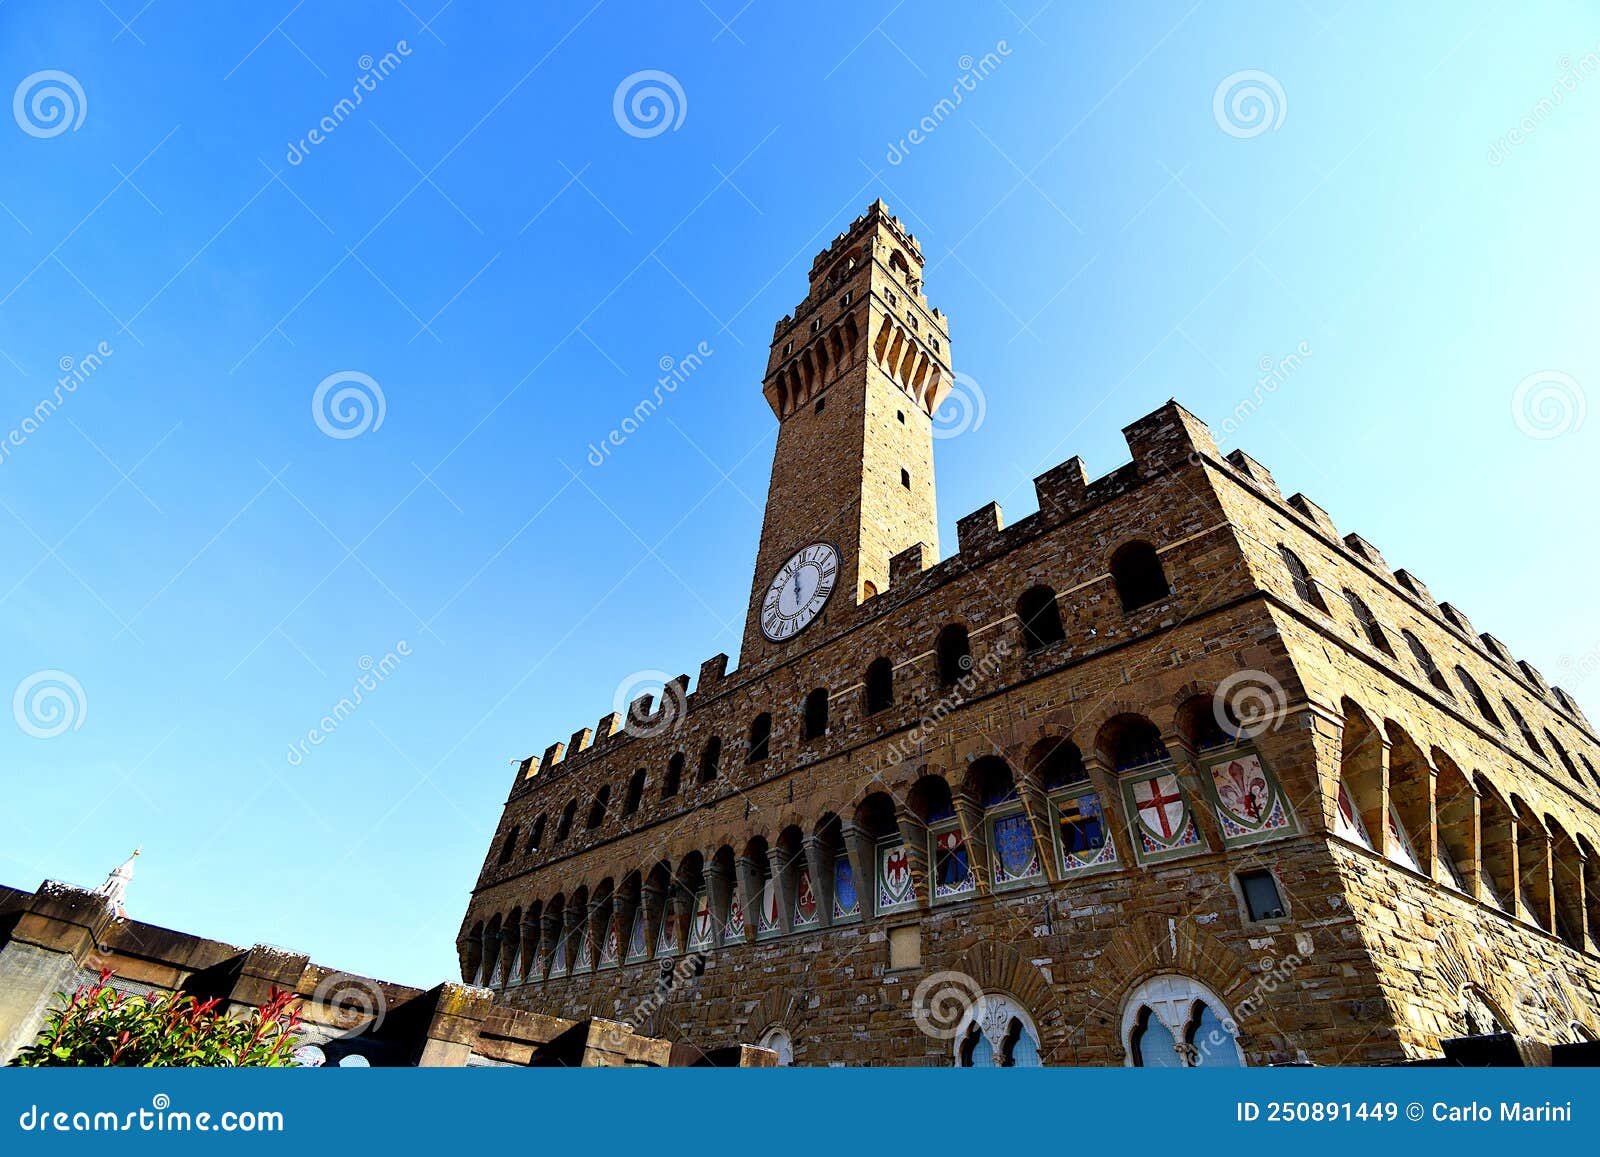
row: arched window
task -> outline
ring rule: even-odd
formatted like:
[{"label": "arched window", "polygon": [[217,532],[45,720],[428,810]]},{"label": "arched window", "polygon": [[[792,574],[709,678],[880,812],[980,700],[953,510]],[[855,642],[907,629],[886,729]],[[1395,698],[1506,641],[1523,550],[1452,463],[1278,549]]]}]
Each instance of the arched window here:
[{"label": "arched window", "polygon": [[1597,787],[1600,787],[1600,774],[1586,755],[1583,755],[1580,751],[1579,758],[1595,783]]},{"label": "arched window", "polygon": [[1170,757],[1156,725],[1144,716],[1127,714],[1117,716],[1107,724],[1102,734],[1101,743],[1113,768],[1119,772],[1168,761]]},{"label": "arched window", "polygon": [[1382,628],[1366,603],[1351,590],[1346,589],[1343,594],[1361,629],[1370,643],[1383,654],[1393,657],[1394,652]]},{"label": "arched window", "polygon": [[1546,753],[1525,718],[1513,703],[1508,699],[1503,698],[1502,702],[1507,712],[1517,727],[1528,747],[1541,759],[1548,759]]},{"label": "arched window", "polygon": [[772,715],[764,711],[756,717],[750,725],[748,737],[747,765],[765,761],[769,755],[772,726]]},{"label": "arched window", "polygon": [[826,734],[829,721],[829,694],[826,688],[815,688],[806,695],[803,708],[803,731],[805,739],[810,740],[821,738]]},{"label": "arched window", "polygon": [[949,624],[942,629],[938,637],[936,647],[938,678],[941,686],[948,687],[955,685],[970,671],[972,664],[968,630],[963,624]]},{"label": "arched window", "polygon": [[1456,665],[1454,669],[1458,679],[1467,692],[1482,717],[1497,729],[1503,730],[1503,725],[1493,709],[1488,699],[1474,678],[1461,665]]},{"label": "arched window", "polygon": [[514,825],[507,833],[502,845],[498,861],[498,865],[504,865],[512,858],[520,833],[519,825]]},{"label": "arched window", "polygon": [[1553,732],[1546,729],[1546,737],[1557,754],[1568,773],[1575,782],[1582,784],[1583,780],[1579,774],[1577,768],[1567,750],[1556,737]]},{"label": "arched window", "polygon": [[787,1030],[780,1026],[773,1026],[766,1030],[758,1039],[758,1046],[777,1053],[778,1065],[786,1067],[793,1065],[793,1049],[792,1040]]},{"label": "arched window", "polygon": [[1042,1066],[1039,1035],[1033,1019],[1019,1003],[1007,995],[984,993],[967,1010],[957,1028],[954,1038],[956,1067],[1038,1067]]},{"label": "arched window", "polygon": [[557,843],[565,841],[570,833],[575,818],[577,807],[577,799],[571,799],[565,806],[558,821],[555,836]]},{"label": "arched window", "polygon": [[1475,985],[1468,985],[1462,989],[1459,1000],[1460,1020],[1466,1036],[1473,1036],[1497,1034],[1508,1031],[1504,1018]]},{"label": "arched window", "polygon": [[631,776],[624,803],[623,814],[629,816],[636,813],[641,803],[646,781],[646,772],[645,768],[639,768]]},{"label": "arched window", "polygon": [[1432,657],[1415,634],[1408,630],[1402,630],[1402,636],[1421,670],[1436,689],[1453,698],[1453,694],[1442,672],[1437,666]]},{"label": "arched window", "polygon": [[702,785],[713,781],[718,777],[722,746],[721,738],[713,736],[706,744],[701,755],[699,767],[699,781]]},{"label": "arched window", "polygon": [[1040,585],[1025,591],[1016,604],[1016,612],[1021,623],[1024,645],[1031,653],[1065,638],[1055,594],[1051,587]]},{"label": "arched window", "polygon": [[598,791],[592,804],[586,820],[586,828],[592,830],[599,827],[603,821],[609,803],[610,791],[609,785],[604,785]]},{"label": "arched window", "polygon": [[1121,600],[1123,611],[1128,612],[1164,600],[1171,592],[1159,557],[1154,547],[1147,542],[1131,542],[1121,547],[1111,556],[1110,567],[1116,589]]},{"label": "arched window", "polygon": [[927,826],[933,900],[937,902],[968,897],[976,893],[976,879],[972,869],[971,852],[954,808],[950,786],[941,776],[929,775],[918,780],[909,793],[909,806]]},{"label": "arched window", "polygon": [[662,795],[663,799],[675,797],[681,789],[683,773],[686,762],[686,757],[681,751],[671,757],[663,782]]},{"label": "arched window", "polygon": [[541,814],[535,822],[530,831],[525,848],[525,855],[532,855],[538,851],[543,842],[547,819],[546,814]]},{"label": "arched window", "polygon": [[866,714],[872,714],[888,709],[893,703],[893,665],[890,659],[882,657],[872,661],[867,670],[865,680],[865,692]]},{"label": "arched window", "polygon": [[1279,544],[1279,552],[1290,574],[1297,596],[1305,602],[1327,614],[1327,607],[1308,570],[1300,558],[1285,546]]},{"label": "arched window", "polygon": [[968,772],[969,779],[984,809],[985,834],[990,851],[993,883],[998,889],[1040,879],[1042,869],[1030,821],[1011,771],[1005,760],[995,756],[987,756],[974,762]]},{"label": "arched window", "polygon": [[1222,1001],[1204,985],[1183,975],[1169,974],[1150,978],[1131,994],[1125,1006],[1122,1027],[1128,1065],[1139,1067],[1242,1067],[1247,1063],[1232,1026],[1232,1019]]}]

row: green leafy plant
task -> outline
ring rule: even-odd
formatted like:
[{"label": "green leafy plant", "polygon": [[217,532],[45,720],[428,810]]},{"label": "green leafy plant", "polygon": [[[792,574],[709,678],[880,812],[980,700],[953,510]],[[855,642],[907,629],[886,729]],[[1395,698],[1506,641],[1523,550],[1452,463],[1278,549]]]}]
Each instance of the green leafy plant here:
[{"label": "green leafy plant", "polygon": [[80,986],[73,994],[60,993],[36,1041],[20,1050],[11,1064],[26,1067],[286,1067],[295,1064],[290,1055],[298,1040],[299,1013],[290,1009],[298,995],[273,989],[266,1002],[239,1017],[219,1013],[220,999],[199,1001],[183,992],[138,994],[123,993],[108,985],[112,972],[105,970],[97,983]]}]

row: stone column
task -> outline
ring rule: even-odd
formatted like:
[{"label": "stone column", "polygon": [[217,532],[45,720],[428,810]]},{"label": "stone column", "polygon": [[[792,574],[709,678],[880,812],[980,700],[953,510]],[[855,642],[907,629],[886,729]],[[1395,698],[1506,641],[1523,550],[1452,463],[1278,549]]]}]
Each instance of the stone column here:
[{"label": "stone column", "polygon": [[833,911],[835,857],[832,849],[818,836],[814,834],[803,837],[802,843],[816,898],[819,923],[824,928],[831,926]]},{"label": "stone column", "polygon": [[553,944],[558,932],[555,916],[545,911],[536,922],[525,922],[524,927],[529,929],[531,939],[523,965],[522,981],[526,983],[543,981],[547,976]]},{"label": "stone column", "polygon": [[754,942],[758,908],[760,904],[762,887],[764,880],[758,865],[751,857],[739,856],[736,861],[737,890],[745,918],[744,941]]},{"label": "stone column", "polygon": [[871,833],[852,822],[843,822],[841,826],[841,837],[853,872],[862,921],[869,921],[875,918],[876,884],[876,842]]},{"label": "stone column", "polygon": [[1220,852],[1224,846],[1220,823],[1212,806],[1210,792],[1205,781],[1210,775],[1201,767],[1197,754],[1188,744],[1180,732],[1173,730],[1162,735],[1161,739],[1171,758],[1178,785],[1206,849],[1211,852]]},{"label": "stone column", "polygon": [[499,960],[500,942],[500,935],[498,931],[491,932],[487,925],[483,934],[482,947],[482,972],[478,984],[484,987],[492,987]]},{"label": "stone column", "polygon": [[1118,778],[1095,750],[1083,753],[1083,763],[1102,804],[1103,819],[1115,847],[1119,862],[1125,867],[1132,867],[1139,862],[1135,855],[1132,835],[1130,831],[1130,817],[1126,816]]},{"label": "stone column", "polygon": [[712,860],[705,865],[704,874],[713,924],[712,946],[720,946],[728,942],[726,929],[733,892],[734,881],[730,878],[732,874],[725,864]]},{"label": "stone column", "polygon": [[645,911],[645,928],[647,955],[653,958],[656,953],[660,935],[661,923],[666,914],[667,890],[653,883],[646,883],[641,886],[641,902]]},{"label": "stone column", "polygon": [[457,941],[457,948],[461,974],[463,982],[470,985],[475,984],[481,970],[481,959],[482,945],[481,938],[476,938],[464,933]]},{"label": "stone column", "polygon": [[521,980],[525,983],[533,972],[539,949],[542,922],[525,915],[521,923],[521,940],[519,954],[521,962]]},{"label": "stone column", "polygon": [[582,931],[582,927],[587,915],[587,904],[582,908],[569,902],[564,912],[561,939],[557,946],[557,953],[565,965],[566,971],[570,977],[575,962]]},{"label": "stone column", "polygon": [[965,842],[969,865],[974,877],[978,895],[987,895],[993,890],[993,876],[991,850],[988,845],[985,824],[985,812],[980,800],[965,790],[953,795],[953,807]]},{"label": "stone column", "polygon": [[1024,775],[1017,779],[1018,790],[1028,819],[1045,877],[1052,885],[1062,880],[1061,863],[1055,852],[1055,834],[1053,830],[1053,818],[1048,795],[1033,775]]},{"label": "stone column", "polygon": [[905,803],[895,802],[895,816],[899,832],[907,851],[914,893],[918,900],[918,907],[923,910],[930,909],[932,892],[929,866],[928,829],[924,822]]}]

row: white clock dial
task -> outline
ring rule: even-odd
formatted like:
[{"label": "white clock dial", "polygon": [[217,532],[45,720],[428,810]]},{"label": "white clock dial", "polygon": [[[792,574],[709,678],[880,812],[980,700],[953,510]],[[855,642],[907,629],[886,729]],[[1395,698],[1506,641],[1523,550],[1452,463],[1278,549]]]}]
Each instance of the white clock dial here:
[{"label": "white clock dial", "polygon": [[825,543],[815,543],[801,549],[782,566],[772,580],[761,607],[761,627],[766,637],[775,642],[785,641],[809,625],[823,609],[837,582],[839,558],[835,547]]}]

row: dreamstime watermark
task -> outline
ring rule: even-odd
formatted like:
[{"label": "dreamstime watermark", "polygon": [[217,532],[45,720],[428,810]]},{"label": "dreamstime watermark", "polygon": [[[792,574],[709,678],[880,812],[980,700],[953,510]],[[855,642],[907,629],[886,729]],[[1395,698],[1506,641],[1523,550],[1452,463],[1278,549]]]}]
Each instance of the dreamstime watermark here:
[{"label": "dreamstime watermark", "polygon": [[1228,135],[1241,139],[1253,138],[1281,127],[1287,116],[1287,97],[1282,85],[1275,76],[1262,70],[1249,69],[1235,72],[1224,78],[1215,89],[1213,99],[1213,115],[1218,127]]},{"label": "dreamstime watermark", "polygon": [[932,414],[932,437],[941,440],[954,438],[980,428],[986,416],[986,396],[980,385],[969,375],[957,371],[950,392]]},{"label": "dreamstime watermark", "polygon": [[1223,1047],[1235,1048],[1240,1032],[1240,1025],[1266,1004],[1269,996],[1289,983],[1312,952],[1314,945],[1309,932],[1297,935],[1297,952],[1288,954],[1281,958],[1262,957],[1257,966],[1257,980],[1249,992],[1222,1021],[1219,1028],[1212,1028],[1203,1036],[1198,1036],[1184,1048],[1190,1051],[1189,1062],[1193,1066]]},{"label": "dreamstime watermark", "polygon": [[1566,655],[1561,658],[1560,665],[1567,676],[1569,682],[1577,682],[1587,680],[1600,670],[1600,648],[1596,648],[1576,656]]},{"label": "dreamstime watermark", "polygon": [[316,388],[311,399],[311,413],[318,428],[330,438],[347,440],[380,428],[386,414],[386,398],[380,385],[367,374],[351,370],[335,372],[323,379]]},{"label": "dreamstime watermark", "polygon": [[622,446],[633,434],[637,432],[677,389],[694,374],[715,351],[706,341],[700,341],[691,352],[676,359],[669,355],[663,355],[657,363],[661,374],[652,393],[640,399],[620,423],[598,441],[589,443],[586,459],[592,467],[599,468],[608,460],[614,449]]},{"label": "dreamstime watermark", "polygon": [[1308,342],[1302,340],[1291,353],[1278,359],[1265,354],[1256,363],[1259,374],[1252,394],[1238,402],[1231,413],[1219,424],[1219,431],[1226,437],[1232,437],[1259,408],[1270,395],[1274,394],[1296,373],[1314,353]]},{"label": "dreamstime watermark", "polygon": [[331,1013],[334,1024],[344,1035],[362,1035],[375,1032],[382,1026],[388,1010],[387,998],[380,986],[372,979],[341,972],[334,972],[325,977],[317,986],[312,995],[312,1002],[321,1005],[326,1012]]},{"label": "dreamstime watermark", "polygon": [[292,166],[298,166],[306,160],[312,148],[321,144],[347,120],[363,102],[366,96],[376,91],[380,84],[398,69],[403,60],[411,55],[412,49],[405,39],[397,40],[393,50],[376,59],[369,54],[362,55],[357,61],[361,74],[351,86],[351,96],[342,98],[333,105],[329,113],[323,116],[309,132],[297,142],[292,141],[287,145],[286,160]]},{"label": "dreamstime watermark", "polygon": [[1527,141],[1579,87],[1581,83],[1600,69],[1600,45],[1577,59],[1564,55],[1557,60],[1558,77],[1551,87],[1549,96],[1542,98],[1508,130],[1492,141],[1486,158],[1491,166],[1501,166],[1514,149]]},{"label": "dreamstime watermark", "polygon": [[83,687],[75,677],[63,670],[47,669],[30,674],[18,684],[13,696],[13,716],[20,729],[26,734],[37,739],[52,739],[82,728],[86,720],[88,703]]},{"label": "dreamstime watermark", "polygon": [[286,756],[286,762],[292,767],[297,767],[310,755],[310,748],[321,746],[365,701],[367,696],[372,693],[397,670],[402,660],[413,653],[407,640],[400,640],[392,650],[375,660],[369,655],[362,656],[357,665],[360,672],[354,680],[349,695],[342,697],[302,739],[290,744]]},{"label": "dreamstime watermark", "polygon": [[280,1111],[226,1110],[219,1113],[172,1110],[170,1095],[157,1092],[151,1099],[151,1107],[127,1111],[57,1110],[32,1104],[18,1116],[18,1126],[23,1132],[88,1133],[285,1132],[284,1114]]},{"label": "dreamstime watermark", "polygon": [[976,59],[970,54],[964,54],[956,60],[960,74],[951,87],[951,96],[942,98],[897,142],[891,142],[887,148],[886,161],[895,167],[904,161],[912,149],[926,140],[956,111],[968,95],[976,91],[980,83],[992,74],[1013,51],[1005,39],[997,41],[993,50]]},{"label": "dreamstime watermark", "polygon": [[1288,697],[1281,683],[1268,673],[1251,668],[1232,673],[1220,682],[1213,695],[1213,715],[1221,730],[1252,740],[1265,732],[1279,728],[1287,715]]},{"label": "dreamstime watermark", "polygon": [[666,1003],[676,989],[703,973],[708,956],[702,952],[693,952],[677,961],[671,968],[662,969],[650,991],[630,1012],[602,1035],[602,1039],[614,1049],[621,1046],[623,1033],[638,1033]]},{"label": "dreamstime watermark", "polygon": [[1553,370],[1540,370],[1522,379],[1513,390],[1511,401],[1512,417],[1518,429],[1528,437],[1541,440],[1553,439],[1580,429],[1586,417],[1586,398],[1583,388],[1569,373]]},{"label": "dreamstime watermark", "polygon": [[631,673],[617,686],[613,699],[613,711],[622,718],[622,728],[628,735],[638,738],[649,738],[677,730],[682,724],[687,711],[687,694],[681,678],[674,678],[664,671],[651,669]]},{"label": "dreamstime watermark", "polygon": [[672,74],[658,70],[641,70],[628,75],[618,84],[613,97],[613,116],[618,126],[631,137],[649,139],[670,131],[676,132],[682,125],[687,113],[687,97],[679,81]]},{"label": "dreamstime watermark", "polygon": [[917,986],[913,994],[913,1018],[920,1031],[931,1038],[943,1041],[953,1040],[957,1035],[968,1013],[983,997],[983,989],[972,976],[958,971],[942,971],[929,974]]},{"label": "dreamstime watermark", "polygon": [[51,393],[40,399],[29,413],[10,429],[0,441],[0,465],[8,460],[14,449],[20,447],[49,420],[70,396],[95,373],[115,351],[107,341],[101,341],[91,352],[79,358],[64,356],[58,360],[58,369],[62,372]]},{"label": "dreamstime watermark", "polygon": [[1010,651],[1010,644],[1002,639],[996,639],[979,663],[973,664],[970,654],[962,656],[960,663],[962,673],[941,698],[934,703],[915,725],[888,745],[883,758],[888,767],[896,767],[915,756],[930,733],[934,732],[946,717],[961,707],[985,678],[992,677],[1001,670]]},{"label": "dreamstime watermark", "polygon": [[27,134],[38,139],[49,139],[80,128],[86,116],[87,98],[81,84],[71,73],[51,69],[34,72],[23,79],[14,91],[13,113],[16,124]]}]

